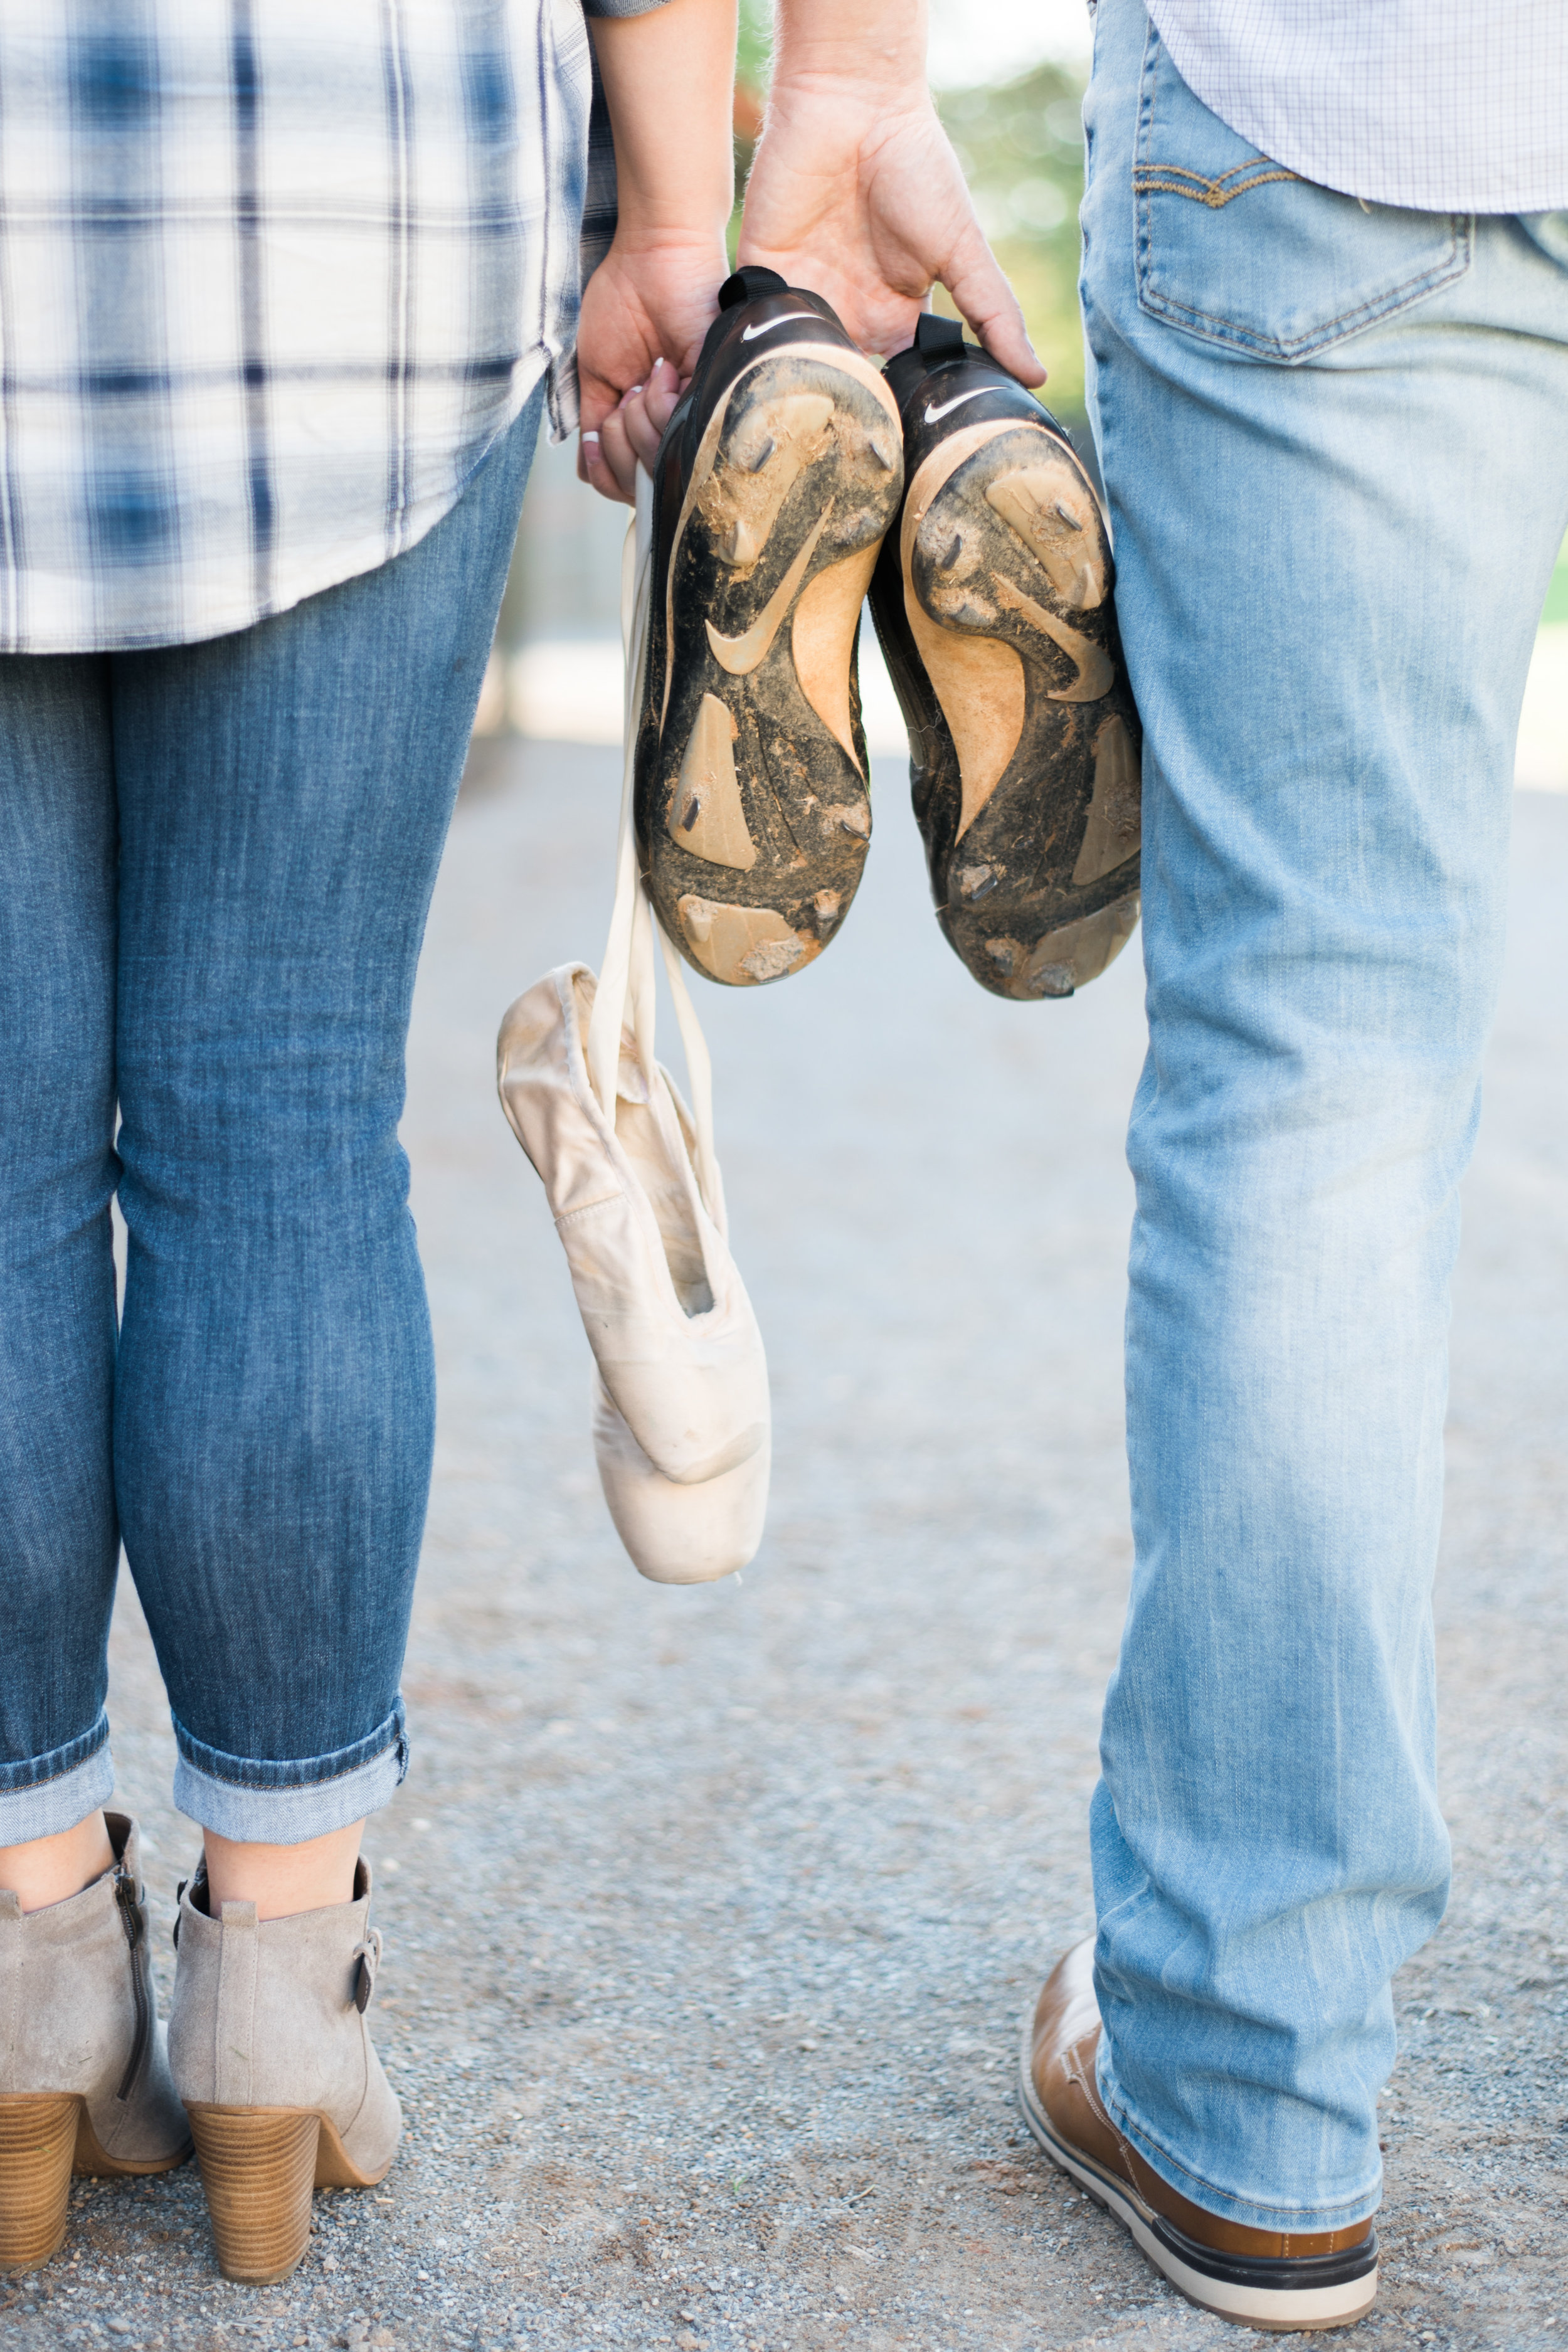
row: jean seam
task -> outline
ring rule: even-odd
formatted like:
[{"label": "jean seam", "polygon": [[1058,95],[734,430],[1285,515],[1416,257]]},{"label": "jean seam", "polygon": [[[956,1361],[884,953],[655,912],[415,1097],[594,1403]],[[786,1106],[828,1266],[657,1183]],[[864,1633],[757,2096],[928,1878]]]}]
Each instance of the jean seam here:
[{"label": "jean seam", "polygon": [[196,1739],[176,1717],[171,1717],[180,1755],[194,1770],[216,1784],[251,1793],[300,1790],[325,1787],[363,1769],[395,1750],[405,1771],[407,1753],[405,1712],[400,1696],[391,1713],[365,1738],[313,1758],[289,1759],[240,1758],[213,1748]]},{"label": "jean seam", "polygon": [[[1150,2151],[1202,2195],[1194,2195],[1190,2200],[1205,2211],[1213,2211],[1212,2204],[1204,2200],[1215,2199],[1269,2216],[1275,2222],[1315,2210],[1300,2205],[1277,2207],[1265,2200],[1224,2189],[1195,2174],[1145,2127],[1131,2121],[1123,2104],[1108,2096],[1103,2075],[1097,2071],[1096,2087],[1112,2127],[1151,2161]],[[1324,2210],[1338,2212],[1342,2206],[1359,2203],[1362,2199],[1352,2196]],[[1301,2224],[1291,2220],[1290,2233],[1310,2234]],[[1355,2226],[1353,2221],[1347,2223],[1322,2223],[1323,2228]]]},{"label": "jean seam", "polygon": [[[1260,156],[1254,161],[1269,164],[1267,170],[1256,173],[1252,164],[1233,167],[1231,172],[1211,178],[1179,164],[1157,164],[1134,167],[1132,185],[1136,194],[1172,193],[1212,210],[1221,210],[1255,187],[1277,183],[1302,181],[1303,175]],[[1226,188],[1225,183],[1251,171],[1254,174],[1235,187]]]},{"label": "jean seam", "polygon": [[[1138,307],[1147,315],[1191,331],[1214,344],[1290,362],[1306,357],[1402,311],[1464,275],[1472,259],[1473,221],[1470,215],[1450,215],[1448,254],[1407,282],[1368,299],[1297,338],[1261,335],[1219,315],[1205,312],[1150,290],[1147,278],[1152,266],[1152,225],[1147,199],[1152,193],[1169,192],[1216,210],[1247,190],[1277,179],[1302,180],[1302,175],[1278,166],[1218,199],[1148,179],[1148,173],[1180,172],[1211,189],[1254,166],[1249,163],[1210,180],[1184,167],[1143,160],[1155,131],[1154,62],[1160,45],[1159,33],[1151,19],[1141,75],[1137,140],[1131,173],[1131,188],[1135,202],[1135,273]],[[1273,159],[1258,156],[1254,162],[1271,163]]]},{"label": "jean seam", "polygon": [[96,1720],[86,1732],[39,1755],[0,1765],[0,1795],[41,1790],[79,1769],[109,1743],[110,1733],[106,1709],[100,1707]]},{"label": "jean seam", "polygon": [[1186,325],[1211,342],[1288,361],[1305,358],[1368,327],[1396,315],[1462,276],[1472,259],[1470,222],[1451,221],[1448,255],[1415,278],[1313,328],[1310,333],[1292,339],[1263,336],[1217,314],[1207,313],[1147,290],[1141,265],[1138,303],[1145,314],[1179,325]]}]

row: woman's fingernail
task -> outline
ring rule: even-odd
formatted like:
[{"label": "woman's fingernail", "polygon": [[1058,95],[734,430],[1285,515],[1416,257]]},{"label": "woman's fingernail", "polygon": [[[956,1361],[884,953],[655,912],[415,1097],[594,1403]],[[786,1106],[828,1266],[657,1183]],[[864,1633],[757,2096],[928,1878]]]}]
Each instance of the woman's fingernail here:
[{"label": "woman's fingernail", "polygon": [[601,436],[597,431],[584,430],[581,435],[581,438],[584,444],[598,444]]}]

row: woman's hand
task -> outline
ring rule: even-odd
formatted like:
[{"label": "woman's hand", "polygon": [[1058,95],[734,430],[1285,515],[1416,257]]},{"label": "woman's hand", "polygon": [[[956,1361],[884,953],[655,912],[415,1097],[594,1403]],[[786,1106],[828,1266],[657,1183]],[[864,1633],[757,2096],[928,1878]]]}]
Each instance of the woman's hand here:
[{"label": "woman's hand", "polygon": [[635,503],[635,473],[638,462],[651,475],[662,434],[678,403],[683,381],[668,362],[659,358],[649,372],[647,383],[631,387],[603,418],[598,430],[584,429],[580,437],[579,477],[608,499],[629,504]]},{"label": "woman's hand", "polygon": [[619,236],[585,288],[577,348],[581,402],[580,477],[606,498],[631,502],[637,459],[650,471],[660,436],[700,349],[728,265],[722,245],[695,251],[673,245],[638,253],[626,250]]},{"label": "woman's hand", "polygon": [[732,200],[732,99],[736,0],[666,0],[638,16],[590,18],[590,28],[615,136],[618,223],[609,253],[585,287],[577,350],[581,397],[579,476],[609,499],[631,501],[637,457],[650,467],[680,383],[690,374],[729,268],[724,239]]}]

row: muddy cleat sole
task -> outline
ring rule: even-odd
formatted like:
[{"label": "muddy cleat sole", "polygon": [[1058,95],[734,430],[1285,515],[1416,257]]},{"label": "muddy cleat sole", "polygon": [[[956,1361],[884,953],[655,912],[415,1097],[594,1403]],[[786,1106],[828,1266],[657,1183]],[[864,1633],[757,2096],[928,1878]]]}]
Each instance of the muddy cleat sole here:
[{"label": "muddy cleat sole", "polygon": [[1111,551],[1098,499],[1065,432],[1013,378],[968,344],[952,321],[922,318],[916,344],[889,365],[905,430],[907,485],[899,530],[887,539],[871,589],[872,612],[910,738],[912,793],[942,929],[974,977],[993,993],[1021,1000],[1068,995],[1103,971],[1130,938],[1138,916],[1142,732],[1116,631]]},{"label": "muddy cleat sole", "polygon": [[809,963],[838,930],[858,885],[870,835],[868,772],[855,661],[859,614],[882,541],[897,512],[904,477],[897,406],[879,373],[850,342],[826,303],[765,271],[747,268],[729,280],[695,375],[663,438],[655,470],[654,605],[638,737],[636,807],[641,871],[665,929],[694,968],[731,986],[767,983]]}]

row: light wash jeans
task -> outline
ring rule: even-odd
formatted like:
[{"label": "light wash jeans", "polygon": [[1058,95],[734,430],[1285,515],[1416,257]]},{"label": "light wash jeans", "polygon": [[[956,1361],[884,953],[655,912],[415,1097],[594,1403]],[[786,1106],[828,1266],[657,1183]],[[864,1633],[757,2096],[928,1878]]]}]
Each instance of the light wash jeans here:
[{"label": "light wash jeans", "polygon": [[[106,1646],[121,1538],[175,1717],[177,1805],[224,1836],[291,1843],[349,1823],[388,1799],[406,1764],[400,1675],[429,1485],[435,1404],[431,1335],[397,1132],[414,972],[503,584],[542,405],[542,387],[480,467],[457,506],[408,553],[242,633],[154,651],[0,658],[0,1845],[66,1830],[110,1794]],[[130,1235],[122,1322],[117,1334],[110,1203],[117,1192]]]},{"label": "light wash jeans", "polygon": [[1121,632],[1144,725],[1143,933],[1151,1042],[1129,1135],[1136,1192],[1126,1370],[1136,1568],[1121,1654],[1107,1701],[1092,1825],[1105,2104],[1158,2174],[1208,2210],[1261,2228],[1319,2230],[1363,2218],[1380,2197],[1375,2101],[1396,2052],[1390,1978],[1433,1931],[1446,1903],[1449,1848],[1436,1799],[1431,1587],[1439,1524],[1449,1279],[1501,953],[1513,744],[1533,633],[1568,513],[1568,222],[1390,211],[1282,175],[1204,108],[1177,77],[1139,0],[1100,0],[1089,98],[1083,287],[1095,423],[1115,530]]}]

